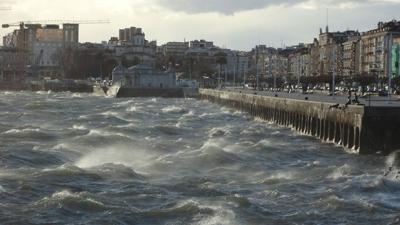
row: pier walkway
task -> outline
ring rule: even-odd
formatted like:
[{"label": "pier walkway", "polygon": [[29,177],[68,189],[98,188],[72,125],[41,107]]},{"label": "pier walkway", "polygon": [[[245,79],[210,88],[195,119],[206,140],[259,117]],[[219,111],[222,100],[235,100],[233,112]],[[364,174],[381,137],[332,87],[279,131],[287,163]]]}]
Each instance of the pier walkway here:
[{"label": "pier walkway", "polygon": [[280,125],[289,127],[298,132],[316,137],[321,140],[334,143],[354,152],[361,154],[382,154],[386,155],[400,148],[400,102],[395,98],[388,104],[388,98],[376,97],[371,97],[371,105],[367,99],[358,99],[366,105],[344,105],[347,101],[347,97],[341,96],[332,97],[332,96],[292,94],[286,93],[277,93],[262,91],[231,89],[216,90],[214,89],[200,89],[200,98],[205,99],[235,108],[249,113],[255,117],[274,122]]}]

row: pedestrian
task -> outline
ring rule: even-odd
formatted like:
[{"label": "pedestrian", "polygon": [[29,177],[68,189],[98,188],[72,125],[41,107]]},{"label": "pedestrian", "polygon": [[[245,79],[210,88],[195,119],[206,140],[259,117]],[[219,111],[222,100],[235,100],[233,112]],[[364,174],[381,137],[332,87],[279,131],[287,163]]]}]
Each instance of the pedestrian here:
[{"label": "pedestrian", "polygon": [[347,106],[352,104],[352,92],[350,89],[348,92],[348,100],[345,106],[347,107]]},{"label": "pedestrian", "polygon": [[355,98],[353,102],[355,103],[353,104],[360,104],[360,102],[359,102],[357,93],[356,91],[354,95],[355,97]]}]

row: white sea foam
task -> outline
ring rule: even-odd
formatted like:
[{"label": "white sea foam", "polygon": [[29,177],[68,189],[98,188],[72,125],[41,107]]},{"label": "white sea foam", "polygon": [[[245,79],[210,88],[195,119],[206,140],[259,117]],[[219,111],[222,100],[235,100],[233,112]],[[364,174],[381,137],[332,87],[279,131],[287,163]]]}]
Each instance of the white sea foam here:
[{"label": "white sea foam", "polygon": [[208,210],[206,209],[211,209],[213,212],[213,214],[200,220],[199,222],[195,223],[195,225],[236,225],[240,224],[237,221],[236,215],[233,210],[228,208],[224,203],[219,203],[212,205],[213,204],[203,203],[199,203],[195,201],[191,200],[184,202],[184,204],[192,204],[196,205],[199,209]]},{"label": "white sea foam", "polygon": [[272,143],[271,140],[270,140],[265,139],[261,140],[252,147],[260,146],[269,147],[273,144]]},{"label": "white sea foam", "polygon": [[195,115],[194,111],[192,110],[188,110],[190,111],[182,116],[183,117],[190,117]]},{"label": "white sea foam", "polygon": [[128,107],[126,111],[129,112],[137,112],[142,108],[138,106],[131,106],[129,107]]},{"label": "white sea foam", "polygon": [[63,143],[59,143],[61,144],[58,144],[51,149],[56,150],[60,150],[67,149],[68,148],[67,144]]},{"label": "white sea foam", "polygon": [[47,95],[48,93],[49,92],[41,91],[37,91],[36,94],[43,95]]},{"label": "white sea foam", "polygon": [[104,204],[90,197],[89,197],[87,193],[73,193],[67,190],[63,190],[55,193],[52,196],[43,198],[43,199],[36,203],[37,204],[47,204],[45,205],[54,204],[58,204],[58,205],[70,202],[75,202],[79,204],[81,204],[76,206],[77,207],[83,207],[84,209],[95,210],[99,209],[100,211],[104,206],[105,208]]},{"label": "white sea foam", "polygon": [[40,129],[38,128],[26,128],[24,129],[12,129],[5,132],[3,133],[6,134],[14,134],[23,133],[36,132],[40,132]]},{"label": "white sea foam", "polygon": [[119,114],[118,112],[111,111],[108,111],[101,113],[101,115],[108,116],[112,116],[116,117],[120,115]]},{"label": "white sea foam", "polygon": [[104,137],[111,136],[118,136],[130,139],[133,139],[130,136],[122,133],[116,132],[110,132],[98,129],[92,129],[92,131],[91,129],[87,135],[90,136],[106,136]]},{"label": "white sea foam", "polygon": [[88,130],[86,129],[88,128],[83,125],[73,125],[73,129],[78,130]]},{"label": "white sea foam", "polygon": [[177,106],[169,106],[162,109],[163,114],[164,113],[184,113],[188,112],[187,110]]},{"label": "white sea foam", "polygon": [[130,147],[120,145],[122,146],[111,146],[103,148],[97,149],[85,155],[76,162],[75,165],[81,168],[90,168],[107,164],[120,164],[132,168],[136,171],[138,171],[142,168],[147,166],[153,163],[155,156],[148,151],[135,147]]},{"label": "white sea foam", "polygon": [[291,171],[279,171],[281,172],[277,172],[268,177],[268,179],[272,179],[287,180],[291,180],[295,178],[296,175],[297,174]]},{"label": "white sea foam", "polygon": [[344,165],[335,169],[334,170],[331,174],[328,175],[328,178],[335,180],[337,180],[341,178],[345,178],[350,176],[352,168],[347,164]]},{"label": "white sea foam", "polygon": [[121,106],[125,106],[130,105],[136,102],[133,100],[127,100],[129,101],[125,101],[116,103],[116,105]]},{"label": "white sea foam", "polygon": [[230,126],[227,126],[223,127],[218,127],[212,128],[208,133],[210,138],[211,137],[219,137],[226,136],[231,134],[231,131],[232,127]]},{"label": "white sea foam", "polygon": [[83,95],[79,93],[75,93],[70,96],[73,98],[83,98]]}]

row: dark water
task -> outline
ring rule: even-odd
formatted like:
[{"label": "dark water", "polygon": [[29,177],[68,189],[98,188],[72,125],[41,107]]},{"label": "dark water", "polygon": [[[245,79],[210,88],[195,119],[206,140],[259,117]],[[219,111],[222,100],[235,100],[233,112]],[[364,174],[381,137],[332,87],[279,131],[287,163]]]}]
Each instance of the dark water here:
[{"label": "dark water", "polygon": [[288,129],[252,119],[245,114],[204,101],[176,99],[107,99],[88,95],[33,93],[4,93],[0,94],[0,224],[166,224],[170,225],[189,224],[231,225],[254,224],[397,224],[400,213],[400,183],[383,176],[389,158],[348,154],[341,149],[329,144],[323,144],[310,137],[297,135]]}]

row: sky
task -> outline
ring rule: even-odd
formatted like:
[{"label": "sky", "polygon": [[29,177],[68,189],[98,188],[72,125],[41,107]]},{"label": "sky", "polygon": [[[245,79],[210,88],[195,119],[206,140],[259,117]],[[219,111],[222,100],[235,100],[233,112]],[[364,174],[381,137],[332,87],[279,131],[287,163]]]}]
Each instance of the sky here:
[{"label": "sky", "polygon": [[[63,20],[110,20],[108,24],[86,24],[80,26],[80,42],[99,42],[108,40],[113,36],[118,36],[118,29],[128,27],[142,27],[148,40],[156,40],[161,44],[171,41],[179,41],[199,39],[205,39],[214,42],[217,46],[239,50],[251,50],[256,44],[263,44],[274,47],[280,47],[294,45],[300,43],[311,43],[319,33],[319,29],[329,24],[330,31],[343,31],[349,29],[363,31],[374,29],[379,21],[399,20],[400,0],[285,0],[281,1],[273,0],[67,0],[0,0],[0,7],[10,7],[12,10],[0,11],[0,23],[11,23],[21,21]],[[0,36],[12,31],[12,28],[0,30]]]}]

